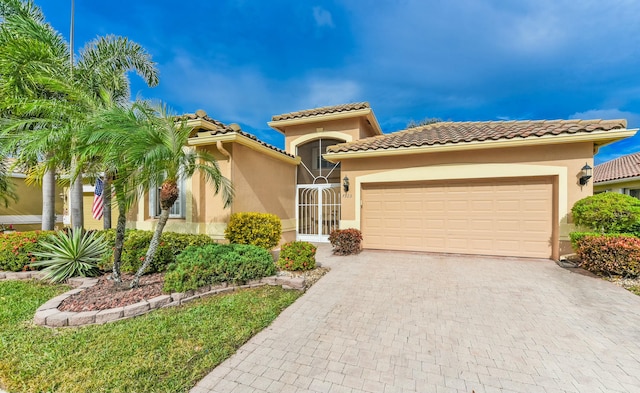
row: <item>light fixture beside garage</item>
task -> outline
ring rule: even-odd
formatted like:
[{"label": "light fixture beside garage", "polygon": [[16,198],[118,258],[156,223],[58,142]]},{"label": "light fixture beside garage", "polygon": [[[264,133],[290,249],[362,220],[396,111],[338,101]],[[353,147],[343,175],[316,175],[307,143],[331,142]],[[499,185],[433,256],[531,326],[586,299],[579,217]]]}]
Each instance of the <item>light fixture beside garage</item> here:
[{"label": "light fixture beside garage", "polygon": [[592,167],[589,166],[587,162],[581,169],[579,181],[580,185],[583,186],[587,184],[589,180],[592,176]]},{"label": "light fixture beside garage", "polygon": [[349,184],[349,179],[346,175],[343,179],[343,189],[345,193],[349,191],[349,187],[350,183]]}]

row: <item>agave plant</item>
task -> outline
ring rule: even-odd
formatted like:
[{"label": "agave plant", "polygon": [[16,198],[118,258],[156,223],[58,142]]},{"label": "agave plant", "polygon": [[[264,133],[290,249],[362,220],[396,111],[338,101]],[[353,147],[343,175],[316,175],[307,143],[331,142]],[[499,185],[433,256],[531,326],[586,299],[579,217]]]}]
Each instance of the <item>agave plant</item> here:
[{"label": "agave plant", "polygon": [[98,275],[100,271],[97,264],[107,250],[107,244],[97,232],[85,232],[80,229],[73,229],[68,232],[60,231],[41,242],[40,246],[44,251],[33,253],[39,260],[30,264],[34,267],[46,267],[41,271],[45,274],[43,279],[58,283],[74,276],[92,277]]}]

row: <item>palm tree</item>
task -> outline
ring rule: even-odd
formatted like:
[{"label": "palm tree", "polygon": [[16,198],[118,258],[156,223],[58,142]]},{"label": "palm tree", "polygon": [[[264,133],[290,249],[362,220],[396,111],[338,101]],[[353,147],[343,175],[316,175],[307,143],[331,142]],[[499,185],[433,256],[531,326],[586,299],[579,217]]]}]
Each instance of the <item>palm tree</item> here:
[{"label": "palm tree", "polygon": [[[96,110],[106,105],[102,98],[106,91],[115,102],[123,102],[129,99],[129,84],[126,71],[135,70],[151,86],[158,84],[158,71],[150,56],[141,46],[122,37],[110,36],[100,37],[90,43],[81,51],[77,64],[71,64],[69,46],[59,33],[46,23],[41,10],[30,1],[12,0],[3,0],[0,6],[0,114],[11,126],[3,127],[3,134],[16,136],[10,146],[22,163],[33,162],[34,156],[47,167],[42,193],[49,191],[48,195],[43,195],[43,229],[53,229],[54,224],[53,213],[55,170],[73,164],[69,172],[74,181],[72,207],[74,226],[83,226],[82,201],[82,163],[77,161],[76,156],[68,154],[74,146],[74,137]],[[72,66],[75,70],[71,79]]]},{"label": "palm tree", "polygon": [[142,265],[136,273],[131,283],[131,287],[136,287],[141,276],[152,262],[156,254],[162,233],[169,217],[170,210],[179,196],[178,181],[181,177],[187,179],[192,177],[196,171],[204,176],[205,181],[213,185],[215,194],[221,191],[225,207],[229,206],[233,198],[233,191],[230,181],[222,175],[216,160],[213,155],[205,151],[188,148],[186,144],[193,128],[187,126],[186,121],[170,114],[164,106],[156,109],[157,117],[150,118],[146,126],[137,133],[127,148],[126,157],[131,166],[140,170],[134,177],[140,181],[139,186],[140,190],[148,190],[159,185],[159,194],[160,214],[158,218],[158,222]]},{"label": "palm tree", "polygon": [[129,105],[110,104],[98,112],[87,126],[78,136],[78,145],[81,161],[90,160],[97,163],[96,171],[103,172],[105,178],[113,187],[115,193],[118,215],[114,248],[112,278],[117,283],[122,282],[120,265],[124,242],[127,214],[138,195],[138,184],[143,183],[143,179],[136,178],[141,172],[127,157],[127,149],[122,147],[134,144],[135,135],[150,123],[155,113],[145,102],[137,101]]},{"label": "palm tree", "polygon": [[13,190],[13,186],[10,180],[9,175],[9,171],[5,156],[0,151],[0,202],[6,207],[8,206],[10,201],[17,201],[17,196]]},{"label": "palm tree", "polygon": [[[127,76],[127,71],[136,71],[150,87],[158,84],[158,71],[149,54],[138,44],[129,40],[125,37],[110,36],[100,37],[88,44],[80,53],[79,60],[74,66],[74,79],[82,83],[82,88],[87,89],[89,94],[103,107],[107,105],[122,104],[128,101],[130,97],[129,80]],[[71,188],[71,205],[72,221],[75,227],[82,227],[84,218],[82,207],[82,171],[72,165],[71,171],[75,179]],[[72,159],[72,164],[77,163]]]}]

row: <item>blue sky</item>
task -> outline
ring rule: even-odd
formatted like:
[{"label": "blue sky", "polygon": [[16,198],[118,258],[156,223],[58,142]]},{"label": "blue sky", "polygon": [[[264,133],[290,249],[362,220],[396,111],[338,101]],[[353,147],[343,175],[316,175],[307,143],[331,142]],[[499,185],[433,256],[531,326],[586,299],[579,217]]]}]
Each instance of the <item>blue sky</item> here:
[{"label": "blue sky", "polygon": [[[361,101],[369,101],[385,133],[403,129],[409,121],[433,117],[456,121],[594,118],[627,118],[629,128],[640,128],[640,1],[634,0],[389,0],[341,0],[319,1],[295,0],[197,0],[111,1],[75,0],[76,51],[95,36],[110,34],[123,35],[143,45],[151,53],[160,70],[160,86],[150,89],[132,74],[132,95],[165,101],[176,112],[185,113],[203,109],[211,116],[226,123],[236,122],[265,141],[283,147],[283,136],[266,126],[272,115],[322,106]],[[35,0],[53,26],[68,38],[71,0]],[[603,148],[596,157],[596,163],[640,150],[640,135]]]}]

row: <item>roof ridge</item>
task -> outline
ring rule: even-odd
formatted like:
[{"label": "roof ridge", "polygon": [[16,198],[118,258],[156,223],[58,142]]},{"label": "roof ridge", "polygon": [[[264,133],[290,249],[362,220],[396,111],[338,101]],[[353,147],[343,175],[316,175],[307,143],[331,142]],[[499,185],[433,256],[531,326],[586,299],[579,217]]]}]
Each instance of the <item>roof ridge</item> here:
[{"label": "roof ridge", "polygon": [[272,121],[278,121],[298,118],[318,116],[330,113],[341,112],[348,112],[363,109],[371,108],[370,104],[366,100],[361,102],[356,102],[340,104],[329,106],[325,106],[291,112],[272,116]]}]

